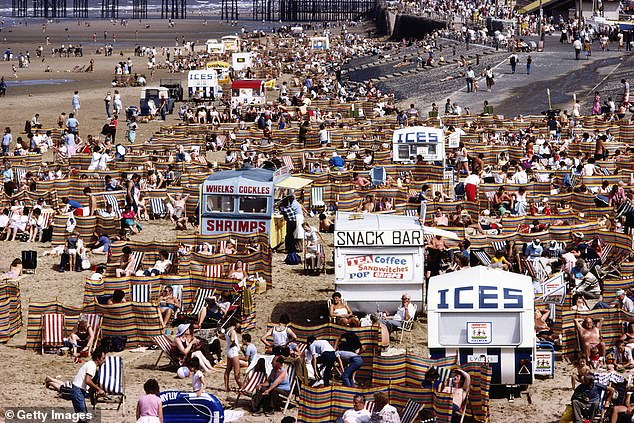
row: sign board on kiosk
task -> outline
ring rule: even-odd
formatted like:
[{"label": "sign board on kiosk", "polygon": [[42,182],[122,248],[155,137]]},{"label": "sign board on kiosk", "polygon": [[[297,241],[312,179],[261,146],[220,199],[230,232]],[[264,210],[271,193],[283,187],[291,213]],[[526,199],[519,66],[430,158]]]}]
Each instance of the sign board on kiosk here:
[{"label": "sign board on kiosk", "polygon": [[428,344],[432,358],[437,358],[457,355],[461,364],[472,362],[487,362],[493,368],[492,383],[502,385],[528,385],[534,381],[534,363],[536,344],[534,325],[534,295],[531,277],[479,266],[430,278],[427,298],[428,316]]},{"label": "sign board on kiosk", "polygon": [[455,237],[452,233],[422,226],[416,217],[391,215],[338,212],[335,221],[334,245],[335,249],[335,289],[340,292],[351,308],[356,311],[371,313],[377,310],[395,310],[401,303],[400,299],[403,293],[409,293],[413,302],[418,304],[420,311],[423,299],[423,282],[424,278],[423,257],[424,234],[432,230],[449,237]]},{"label": "sign board on kiosk", "polygon": [[445,140],[444,133],[442,129],[431,127],[415,126],[395,130],[393,134],[393,162],[415,162],[418,155],[422,156],[424,161],[443,161],[445,157]]},{"label": "sign board on kiosk", "polygon": [[219,84],[218,75],[216,70],[211,69],[209,70],[192,70],[188,72],[188,92],[190,100],[197,92],[200,99],[214,98],[222,94],[222,89]]}]

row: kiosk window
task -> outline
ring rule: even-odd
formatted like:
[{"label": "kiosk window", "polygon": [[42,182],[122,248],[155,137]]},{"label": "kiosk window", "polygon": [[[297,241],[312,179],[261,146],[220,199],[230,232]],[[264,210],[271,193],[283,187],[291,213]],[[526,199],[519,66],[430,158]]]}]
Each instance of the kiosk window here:
[{"label": "kiosk window", "polygon": [[438,341],[441,345],[452,346],[474,346],[468,342],[467,331],[467,322],[478,323],[491,323],[490,345],[519,345],[521,342],[521,326],[522,313],[514,312],[498,312],[476,313],[454,312],[439,313]]},{"label": "kiosk window", "polygon": [[245,196],[241,196],[239,199],[239,213],[251,213],[266,214],[267,212],[268,197]]},{"label": "kiosk window", "polygon": [[215,212],[230,213],[234,212],[234,196],[214,195],[208,195],[206,202],[206,212]]}]

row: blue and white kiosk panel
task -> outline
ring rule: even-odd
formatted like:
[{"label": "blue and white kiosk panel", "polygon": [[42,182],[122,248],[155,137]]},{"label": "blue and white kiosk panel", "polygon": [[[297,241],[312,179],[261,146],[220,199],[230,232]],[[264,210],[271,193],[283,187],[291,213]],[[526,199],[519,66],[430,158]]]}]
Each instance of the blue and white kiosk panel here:
[{"label": "blue and white kiosk panel", "polygon": [[488,362],[493,370],[492,383],[507,385],[524,385],[533,383],[534,375],[532,362],[535,356],[534,307],[534,295],[531,278],[526,276],[485,267],[480,266],[430,278],[428,297],[428,344],[433,358],[458,355],[460,363],[479,362]]}]

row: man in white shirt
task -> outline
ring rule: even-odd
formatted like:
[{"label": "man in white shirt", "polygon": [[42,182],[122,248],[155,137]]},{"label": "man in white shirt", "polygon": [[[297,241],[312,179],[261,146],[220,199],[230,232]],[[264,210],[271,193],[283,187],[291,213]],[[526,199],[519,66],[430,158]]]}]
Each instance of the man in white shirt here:
[{"label": "man in white shirt", "polygon": [[517,184],[527,184],[528,182],[528,176],[526,172],[523,168],[520,167],[518,171],[513,175],[512,179],[512,183]]},{"label": "man in white shirt", "polygon": [[342,419],[344,423],[366,423],[370,421],[371,414],[365,407],[365,396],[361,394],[356,394],[353,399],[353,408],[346,411],[343,415]]},{"label": "man in white shirt", "polygon": [[97,396],[105,395],[105,391],[97,385],[93,379],[95,376],[99,367],[105,362],[106,354],[101,348],[96,348],[93,352],[91,356],[92,359],[84,364],[79,370],[73,380],[72,383],[70,395],[74,410],[77,413],[85,413],[87,410],[85,399],[87,397],[89,388],[95,389]]},{"label": "man in white shirt", "polygon": [[313,386],[321,385],[321,381],[323,380],[323,386],[329,386],[330,379],[332,375],[332,370],[337,361],[343,370],[343,365],[340,358],[337,356],[333,347],[327,340],[317,340],[316,337],[311,335],[306,339],[309,346],[306,352],[306,360],[311,362],[314,370],[315,375],[317,378],[320,373],[318,368],[318,364],[324,365],[324,370],[322,380],[318,380]]},{"label": "man in white shirt", "polygon": [[595,164],[595,160],[592,156],[588,161],[583,167],[583,176],[593,176],[595,172],[596,165]]},{"label": "man in white shirt", "polygon": [[382,321],[387,327],[390,333],[402,326],[402,322],[409,320],[414,317],[415,311],[413,304],[411,302],[411,298],[409,294],[406,293],[402,295],[402,305],[398,307],[396,313],[392,316],[388,316]]}]

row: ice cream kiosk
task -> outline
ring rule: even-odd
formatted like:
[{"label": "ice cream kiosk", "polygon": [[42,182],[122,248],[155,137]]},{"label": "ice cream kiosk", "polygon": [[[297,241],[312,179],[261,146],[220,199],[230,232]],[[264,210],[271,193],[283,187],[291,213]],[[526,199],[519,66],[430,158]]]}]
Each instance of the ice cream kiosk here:
[{"label": "ice cream kiosk", "polygon": [[432,358],[438,358],[458,355],[459,363],[486,362],[493,368],[491,383],[499,385],[525,385],[532,384],[534,379],[533,363],[536,351],[536,339],[534,325],[534,293],[531,277],[482,266],[478,266],[430,278],[429,284],[428,305],[428,344]]},{"label": "ice cream kiosk", "polygon": [[233,107],[237,106],[239,104],[249,105],[253,104],[258,105],[266,104],[266,90],[263,80],[233,80],[231,88],[232,92],[231,97],[231,103]]},{"label": "ice cream kiosk", "polygon": [[423,247],[425,233],[432,233],[457,239],[453,233],[439,229],[422,226],[416,217],[382,214],[338,212],[335,221],[334,245],[335,261],[335,289],[340,292],[347,303],[353,310],[369,314],[379,310],[395,310],[401,303],[401,295],[406,292],[410,294],[412,302],[418,305],[418,310],[422,310],[422,304],[424,296],[424,254]]},{"label": "ice cream kiosk", "polygon": [[283,241],[285,230],[285,223],[283,219],[274,215],[275,189],[299,189],[310,184],[311,180],[291,176],[287,168],[284,167],[275,171],[261,168],[245,168],[237,170],[222,171],[209,175],[200,186],[200,227],[199,231],[201,235],[214,235],[226,233],[244,234],[261,233],[269,234],[271,246],[276,246]]}]

